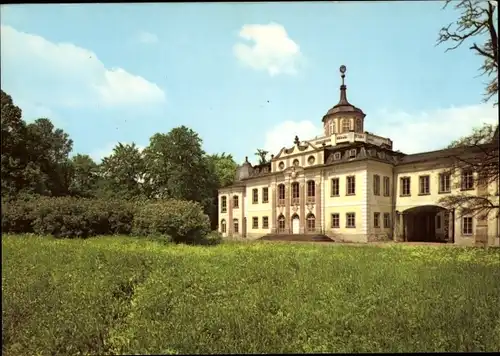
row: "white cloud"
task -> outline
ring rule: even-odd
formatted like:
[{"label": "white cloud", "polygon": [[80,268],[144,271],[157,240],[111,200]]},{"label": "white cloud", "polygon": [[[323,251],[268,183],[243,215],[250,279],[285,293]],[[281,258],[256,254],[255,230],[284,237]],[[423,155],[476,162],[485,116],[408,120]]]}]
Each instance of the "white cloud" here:
[{"label": "white cloud", "polygon": [[254,42],[250,44],[242,43],[235,44],[233,48],[233,53],[240,62],[256,70],[265,70],[272,76],[280,74],[295,74],[302,56],[298,44],[288,37],[286,30],[281,24],[271,23],[266,25],[255,24],[249,25],[244,25],[238,35],[244,40]]},{"label": "white cloud", "polygon": [[141,31],[137,36],[137,41],[138,41],[145,44],[152,44],[157,43],[159,42],[159,38],[154,34],[149,32],[143,31]]},{"label": "white cloud", "polygon": [[[413,114],[402,112],[384,112],[372,116],[368,114],[365,121],[366,130],[380,136],[390,138],[393,142],[393,149],[409,154],[442,149],[454,140],[471,133],[474,127],[480,127],[483,123],[498,124],[499,113],[490,103],[475,105],[432,110]],[[301,140],[310,140],[324,132],[319,118],[316,122],[306,121],[295,122],[287,121],[273,127],[266,133],[264,147],[273,154],[277,154],[282,147],[291,147],[296,134]]]},{"label": "white cloud", "polygon": [[[117,146],[119,142],[111,142],[99,149],[93,151],[89,154],[90,156],[95,162],[99,163],[103,160],[102,159],[109,156],[113,153],[113,149]],[[140,145],[136,144],[136,148],[137,146],[141,152],[144,150],[145,146]],[[120,142],[124,145],[131,144],[126,142]]]},{"label": "white cloud", "polygon": [[162,89],[156,85],[139,76],[134,75],[121,68],[107,68],[92,51],[82,48],[70,43],[53,43],[37,35],[20,32],[9,26],[1,25],[1,44],[2,85],[17,101],[30,102],[39,102],[48,107],[102,106],[109,107],[141,105],[151,105],[165,102],[165,95]]}]

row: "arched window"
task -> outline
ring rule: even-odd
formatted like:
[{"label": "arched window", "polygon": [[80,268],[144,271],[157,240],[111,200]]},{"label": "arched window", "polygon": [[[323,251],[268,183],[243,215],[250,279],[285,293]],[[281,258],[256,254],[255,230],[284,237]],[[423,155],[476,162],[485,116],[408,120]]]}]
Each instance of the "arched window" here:
[{"label": "arched window", "polygon": [[280,206],[284,206],[285,204],[285,185],[283,184],[279,184],[278,187],[278,205]]},{"label": "arched window", "polygon": [[221,199],[221,213],[226,213],[227,211],[227,198],[226,196],[222,196]]},{"label": "arched window", "polygon": [[223,218],[221,221],[221,231],[222,233],[226,233],[227,228],[226,223],[226,222]]},{"label": "arched window", "polygon": [[315,230],[315,218],[314,214],[310,213],[307,217],[307,231],[310,232],[314,232]]},{"label": "arched window", "polygon": [[233,219],[233,232],[237,234],[238,232],[239,234],[239,226],[238,219]]},{"label": "arched window", "polygon": [[300,190],[299,183],[297,182],[293,182],[291,186],[292,190],[292,204],[297,205],[299,204],[300,193],[299,188]]},{"label": "arched window", "polygon": [[278,232],[284,232],[285,230],[285,216],[284,218],[283,214],[280,214],[279,218],[278,216]]},{"label": "arched window", "polygon": [[307,202],[314,202],[315,198],[315,181],[311,180],[307,182]]},{"label": "arched window", "polygon": [[335,134],[334,133],[334,123],[332,120],[329,124],[329,135]]},{"label": "arched window", "polygon": [[343,119],[342,122],[342,133],[345,133],[350,131],[350,119]]},{"label": "arched window", "polygon": [[296,158],[293,162],[293,166],[296,167],[300,166],[299,165],[299,160],[297,159]]},{"label": "arched window", "polygon": [[363,128],[362,127],[362,121],[359,117],[357,120],[356,118],[356,127],[355,131],[361,133]]}]

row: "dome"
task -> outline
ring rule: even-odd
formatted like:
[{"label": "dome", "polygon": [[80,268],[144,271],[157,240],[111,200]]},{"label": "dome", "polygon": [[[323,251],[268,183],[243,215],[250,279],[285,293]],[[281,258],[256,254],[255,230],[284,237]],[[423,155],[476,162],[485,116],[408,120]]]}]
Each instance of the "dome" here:
[{"label": "dome", "polygon": [[348,102],[346,92],[346,86],[344,82],[346,67],[342,65],[340,69],[341,72],[342,84],[340,87],[340,98],[339,102],[328,111],[323,118],[323,122],[328,116],[339,114],[349,114],[347,115],[357,114],[363,117],[366,117],[362,110],[353,105]]}]

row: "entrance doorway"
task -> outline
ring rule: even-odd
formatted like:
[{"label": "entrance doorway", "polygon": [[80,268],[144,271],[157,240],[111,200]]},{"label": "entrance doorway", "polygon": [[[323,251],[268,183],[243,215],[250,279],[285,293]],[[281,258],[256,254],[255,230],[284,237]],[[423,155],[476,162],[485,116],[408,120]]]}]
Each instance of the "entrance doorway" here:
[{"label": "entrance doorway", "polygon": [[294,215],[292,218],[292,234],[299,234],[300,232],[300,220],[298,215]]},{"label": "entrance doorway", "polygon": [[449,228],[450,221],[449,216],[449,212],[447,209],[434,205],[427,205],[412,208],[403,212],[404,229],[403,232],[404,241],[413,242],[453,242],[453,232],[450,233]]}]

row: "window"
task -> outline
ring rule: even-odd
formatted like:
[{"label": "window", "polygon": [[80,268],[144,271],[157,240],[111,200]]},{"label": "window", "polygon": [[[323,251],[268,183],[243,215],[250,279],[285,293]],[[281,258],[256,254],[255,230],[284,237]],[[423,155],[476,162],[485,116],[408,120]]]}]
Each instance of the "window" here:
[{"label": "window", "polygon": [[439,193],[447,193],[451,192],[450,178],[450,174],[448,173],[443,173],[439,174]]},{"label": "window", "polygon": [[388,228],[392,227],[390,225],[390,214],[388,213],[384,213],[384,218],[383,216],[384,223],[383,221],[384,225],[384,228]]},{"label": "window", "polygon": [[349,228],[355,228],[355,213],[346,213],[346,227]]},{"label": "window", "polygon": [[343,119],[342,122],[342,133],[345,133],[350,131],[350,120],[348,119]]},{"label": "window", "polygon": [[330,135],[334,134],[334,125],[333,121],[329,123],[329,133]]},{"label": "window", "polygon": [[350,149],[349,152],[349,158],[355,158],[356,156],[356,151],[357,153],[356,149]]},{"label": "window", "polygon": [[350,176],[346,177],[347,192],[346,195],[355,195],[355,176]]},{"label": "window", "polygon": [[236,196],[233,196],[233,208],[238,208],[239,206],[239,201],[238,196],[234,195]]},{"label": "window", "polygon": [[358,118],[356,121],[356,131],[358,132],[362,132],[362,120]]},{"label": "window", "polygon": [[332,179],[331,180],[331,195],[332,197],[337,196],[339,196],[339,178],[334,178]]},{"label": "window", "polygon": [[307,202],[310,203],[314,203],[315,197],[315,182],[313,181],[308,181],[307,184]]},{"label": "window", "polygon": [[472,170],[464,170],[463,172],[462,170],[461,181],[461,189],[464,190],[469,190],[473,189],[474,185],[473,179],[474,181]]},{"label": "window", "polygon": [[335,152],[334,155],[334,160],[340,160],[341,158],[341,153],[339,152]]},{"label": "window", "polygon": [[315,216],[313,214],[309,214],[307,217],[307,231],[310,232],[314,232],[315,230]]},{"label": "window", "polygon": [[379,196],[380,194],[380,176],[378,175],[374,175],[373,178],[373,187],[374,195]]},{"label": "window", "polygon": [[473,224],[472,217],[463,217],[462,222],[462,234],[465,235],[472,235],[473,231]]},{"label": "window", "polygon": [[226,233],[227,228],[226,223],[227,222],[223,219],[222,221],[221,219],[221,231],[222,233]]},{"label": "window", "polygon": [[333,213],[335,214],[331,214],[331,228],[339,228],[340,226],[340,217],[338,213]]},{"label": "window", "polygon": [[262,202],[264,203],[268,203],[269,201],[269,191],[267,187],[263,188],[262,189]]},{"label": "window", "polygon": [[430,176],[428,175],[424,175],[426,176],[420,176],[419,179],[419,195],[426,195],[430,194]]},{"label": "window", "polygon": [[297,182],[293,182],[292,185],[292,204],[297,205],[299,204],[300,193],[299,190],[299,183]]},{"label": "window", "polygon": [[297,159],[296,158],[293,162],[293,166],[296,167],[300,166],[299,165],[299,160]]},{"label": "window", "polygon": [[262,218],[262,228],[264,229],[268,229],[269,227],[269,220],[267,216],[266,216]]},{"label": "window", "polygon": [[386,196],[390,196],[390,178],[386,176],[384,176],[383,179],[383,195]]},{"label": "window", "polygon": [[278,184],[278,205],[280,206],[284,206],[285,204],[285,186],[284,184],[280,184],[279,186]]},{"label": "window", "polygon": [[285,230],[285,217],[282,215],[281,214],[278,218],[278,232],[284,232]]},{"label": "window", "polygon": [[238,219],[234,219],[233,222],[233,229],[234,233],[238,233],[239,232],[239,228]]},{"label": "window", "polygon": [[315,157],[313,156],[309,156],[308,159],[308,163],[309,165],[313,165],[315,161]]},{"label": "window", "polygon": [[375,212],[374,215],[374,226],[375,228],[379,228],[380,226],[380,214],[379,212]]},{"label": "window", "polygon": [[222,196],[221,199],[221,213],[226,213],[227,211],[227,198],[226,196]]},{"label": "window", "polygon": [[410,196],[411,192],[410,187],[410,177],[402,177],[401,180],[401,188],[400,186],[401,191],[400,195],[403,196]]},{"label": "window", "polygon": [[258,229],[258,217],[252,217],[252,229]]},{"label": "window", "polygon": [[280,162],[278,166],[279,169],[282,170],[283,170],[285,166],[284,162]]},{"label": "window", "polygon": [[253,204],[257,204],[258,202],[258,188],[257,190],[256,188],[252,190],[252,202]]},{"label": "window", "polygon": [[441,215],[437,214],[439,215],[436,215],[436,229],[441,229]]}]

